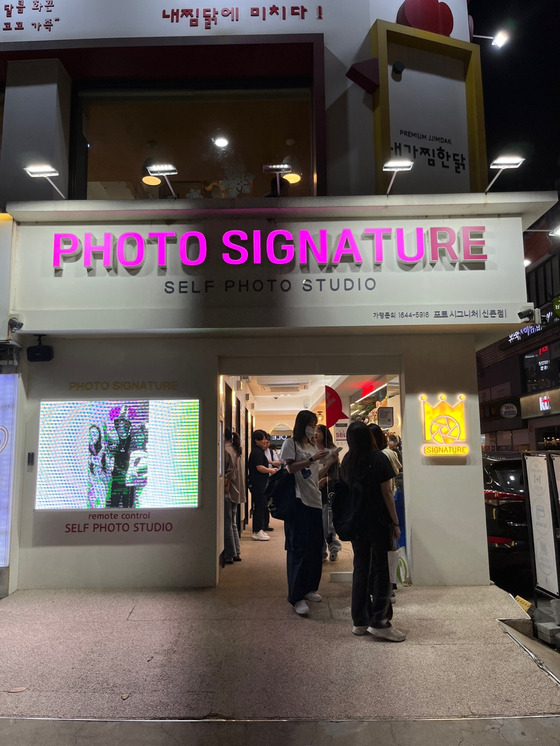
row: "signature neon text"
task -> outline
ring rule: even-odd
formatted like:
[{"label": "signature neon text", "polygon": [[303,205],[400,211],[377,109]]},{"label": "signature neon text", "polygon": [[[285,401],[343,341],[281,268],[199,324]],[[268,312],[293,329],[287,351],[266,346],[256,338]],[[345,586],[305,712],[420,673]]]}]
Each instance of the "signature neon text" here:
[{"label": "signature neon text", "polygon": [[[406,232],[404,228],[366,228],[358,240],[350,229],[344,229],[334,238],[324,229],[313,235],[309,230],[300,230],[294,233],[286,230],[274,230],[265,234],[258,229],[249,233],[239,230],[226,231],[221,237],[221,245],[218,249],[221,260],[228,265],[260,265],[266,262],[276,265],[298,264],[306,266],[313,257],[318,265],[338,264],[344,261],[362,265],[369,253],[375,265],[382,265],[390,250],[401,265],[410,266],[425,260],[434,265],[445,256],[450,264],[486,262],[484,226],[465,226],[456,231],[450,227],[436,226],[427,229],[418,227]],[[139,232],[128,232],[116,235],[107,231],[100,240],[87,231],[82,237],[72,233],[55,233],[53,244],[53,268],[60,269],[69,258],[74,262],[80,257],[84,267],[90,270],[100,258],[104,267],[111,268],[116,263],[126,268],[140,268],[150,252],[155,252],[157,267],[167,267],[169,251],[177,252],[181,263],[186,266],[201,266],[210,257],[215,261],[214,247],[209,252],[209,242],[201,231],[183,232],[149,232],[146,237]]]}]

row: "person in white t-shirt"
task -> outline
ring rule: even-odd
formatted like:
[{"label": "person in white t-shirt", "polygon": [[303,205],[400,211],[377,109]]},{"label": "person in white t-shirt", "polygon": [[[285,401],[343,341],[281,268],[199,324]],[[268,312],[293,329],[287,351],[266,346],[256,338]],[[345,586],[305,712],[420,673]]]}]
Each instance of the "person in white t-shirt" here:
[{"label": "person in white t-shirt", "polygon": [[328,451],[317,449],[314,443],[314,435],[317,417],[313,411],[303,410],[297,414],[292,437],[284,441],[280,456],[281,461],[286,463],[287,470],[295,476],[296,497],[294,515],[290,520],[284,521],[285,539],[285,546],[287,553],[288,601],[299,615],[310,612],[306,601],[319,602],[323,599],[318,592],[322,569],[322,552],[324,540],[323,536],[321,491],[319,487],[320,469],[318,462],[328,456]]}]

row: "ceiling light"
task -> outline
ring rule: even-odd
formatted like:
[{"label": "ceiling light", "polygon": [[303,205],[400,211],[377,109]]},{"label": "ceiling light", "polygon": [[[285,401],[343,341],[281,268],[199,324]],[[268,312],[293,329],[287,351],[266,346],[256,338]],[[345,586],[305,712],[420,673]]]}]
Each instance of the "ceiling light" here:
[{"label": "ceiling light", "polygon": [[225,148],[229,145],[229,141],[225,136],[221,135],[214,138],[213,137],[213,142],[216,147],[221,148]]},{"label": "ceiling light", "polygon": [[526,258],[524,260],[524,267],[526,267],[530,266],[531,262],[531,260]]},{"label": "ceiling light", "polygon": [[560,225],[558,225],[550,231],[549,235],[553,237],[560,237]]},{"label": "ceiling light", "polygon": [[302,170],[301,165],[298,159],[295,156],[289,155],[283,159],[283,164],[289,165],[289,170],[290,171],[286,172],[285,179],[291,184],[295,184],[300,182],[302,178]]}]

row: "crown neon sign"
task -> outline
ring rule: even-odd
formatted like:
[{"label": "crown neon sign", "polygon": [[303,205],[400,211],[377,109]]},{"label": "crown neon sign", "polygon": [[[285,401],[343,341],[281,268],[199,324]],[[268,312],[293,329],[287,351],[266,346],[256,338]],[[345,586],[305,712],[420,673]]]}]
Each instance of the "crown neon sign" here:
[{"label": "crown neon sign", "polygon": [[462,394],[457,395],[457,401],[453,406],[448,402],[446,395],[440,394],[438,403],[433,406],[429,403],[427,395],[421,395],[423,422],[423,439],[422,454],[428,456],[463,456],[469,454],[469,447],[466,441],[466,423],[465,403],[466,397]]}]

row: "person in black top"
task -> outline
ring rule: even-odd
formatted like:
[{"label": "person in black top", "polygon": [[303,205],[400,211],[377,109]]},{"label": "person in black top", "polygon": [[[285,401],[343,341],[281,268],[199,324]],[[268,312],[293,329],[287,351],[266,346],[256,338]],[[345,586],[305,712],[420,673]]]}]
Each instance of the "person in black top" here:
[{"label": "person in black top", "polygon": [[267,434],[262,430],[254,430],[252,437],[252,448],[248,463],[248,473],[249,487],[252,495],[253,527],[252,539],[258,541],[267,541],[271,538],[265,532],[266,510],[266,504],[265,491],[269,474],[275,474],[277,469],[269,466],[265,451],[268,445]]},{"label": "person in black top", "polygon": [[400,529],[394,502],[391,484],[394,472],[386,456],[378,450],[370,430],[364,422],[354,421],[348,427],[347,434],[348,452],[342,461],[340,473],[341,479],[360,501],[360,527],[352,541],[354,556],[351,611],[353,620],[352,632],[357,635],[369,634],[377,638],[394,642],[405,641],[405,635],[390,624],[393,613],[390,597],[392,589],[389,572],[387,552],[400,536]]}]

